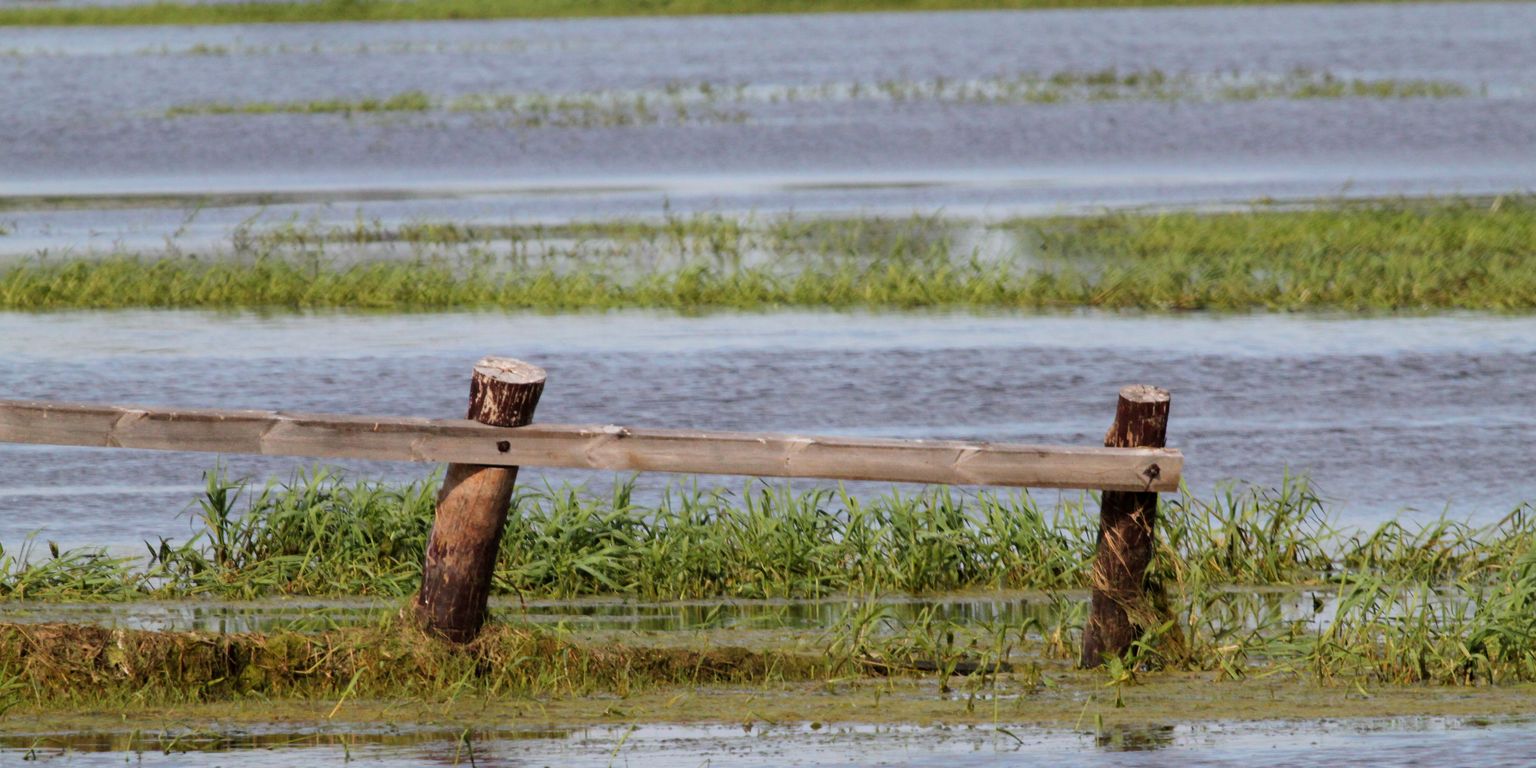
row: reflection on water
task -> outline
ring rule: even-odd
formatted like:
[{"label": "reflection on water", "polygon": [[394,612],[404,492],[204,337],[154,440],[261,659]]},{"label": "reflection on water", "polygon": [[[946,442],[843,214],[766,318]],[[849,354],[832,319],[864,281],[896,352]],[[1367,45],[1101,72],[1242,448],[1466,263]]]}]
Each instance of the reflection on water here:
[{"label": "reflection on water", "polygon": [[1106,751],[1153,751],[1172,746],[1177,743],[1178,737],[1177,727],[1170,725],[1123,725],[1105,728],[1096,734],[1095,745]]}]

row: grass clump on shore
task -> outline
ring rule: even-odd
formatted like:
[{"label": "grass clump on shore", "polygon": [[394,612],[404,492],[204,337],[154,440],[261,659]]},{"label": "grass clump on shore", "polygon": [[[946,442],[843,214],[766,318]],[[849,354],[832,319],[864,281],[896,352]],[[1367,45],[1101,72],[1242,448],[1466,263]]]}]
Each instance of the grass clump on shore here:
[{"label": "grass clump on shore", "polygon": [[[478,227],[432,222],[404,227],[281,228],[264,232],[236,231],[230,252],[28,259],[0,267],[0,310],[149,308],[454,310],[475,309],[557,311],[653,308],[682,310],[804,308],[922,309],[927,308],[1026,309],[1081,307],[1164,310],[1472,310],[1520,312],[1536,311],[1536,200],[1511,196],[1490,201],[1448,200],[1348,203],[1303,210],[1257,209],[1228,213],[1125,213],[1013,221],[998,226],[940,219],[818,221],[787,218],[761,224],[717,217],[674,218],[659,224],[628,222],[542,227]],[[1010,243],[998,251],[966,244],[989,238]]]},{"label": "grass clump on shore", "polygon": [[317,2],[180,3],[162,2],[142,5],[14,8],[0,10],[0,26],[303,23],[350,21],[467,20],[503,18],[551,18],[857,12],[991,10],[1017,10],[1067,8],[1227,5],[1257,4],[1261,0],[648,0],[641,2],[614,0],[373,0],[321,0]]}]

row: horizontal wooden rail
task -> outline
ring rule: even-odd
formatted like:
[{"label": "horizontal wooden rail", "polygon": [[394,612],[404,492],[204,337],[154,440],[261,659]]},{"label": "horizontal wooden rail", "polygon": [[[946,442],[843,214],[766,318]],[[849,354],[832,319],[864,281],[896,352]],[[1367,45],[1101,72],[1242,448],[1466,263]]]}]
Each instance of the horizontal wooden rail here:
[{"label": "horizontal wooden rail", "polygon": [[509,428],[487,426],[473,421],[290,413],[243,410],[187,410],[108,405],[0,400],[0,442],[161,450],[512,466],[529,466],[974,485],[1167,492],[1178,488],[1183,460],[1177,449],[1069,447],[954,441],[900,440],[541,424]]}]

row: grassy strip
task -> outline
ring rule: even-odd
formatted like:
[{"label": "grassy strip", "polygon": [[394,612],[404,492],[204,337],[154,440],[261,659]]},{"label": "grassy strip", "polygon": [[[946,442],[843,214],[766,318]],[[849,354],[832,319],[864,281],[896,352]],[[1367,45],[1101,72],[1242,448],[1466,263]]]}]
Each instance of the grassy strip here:
[{"label": "grassy strip", "polygon": [[[625,484],[604,499],[566,487],[520,493],[506,529],[493,589],[496,593],[541,598],[619,595],[650,600],[717,598],[806,598],[838,593],[931,593],[970,588],[1065,589],[1085,587],[1097,529],[1096,513],[1079,502],[1044,510],[1028,495],[961,494],[944,489],[865,500],[822,490],[795,494],[783,487],[749,487],[739,494],[693,488],[671,491],[652,504],[638,504]],[[344,482],[323,472],[255,491],[214,476],[197,510],[201,531],[182,544],[162,540],[149,545],[149,559],[113,558],[93,550],[51,551],[48,558],[0,549],[0,598],[52,600],[206,596],[250,598],[272,595],[409,595],[417,586],[437,488],[432,482],[396,487]],[[1497,525],[1481,529],[1444,521],[1412,530],[1394,522],[1363,534],[1338,532],[1327,525],[1322,504],[1303,482],[1289,480],[1276,489],[1251,488],[1204,501],[1188,498],[1167,502],[1159,532],[1158,578],[1170,584],[1327,585],[1365,573],[1394,582],[1487,582],[1536,549],[1536,516],[1523,507]]]},{"label": "grassy strip", "polygon": [[[989,228],[1016,243],[1008,253],[985,254],[964,250],[957,223],[931,219],[822,222],[783,219],[761,227],[709,216],[654,225],[619,222],[544,230],[512,228],[486,232],[451,224],[421,225],[396,231],[364,226],[326,232],[292,228],[265,233],[236,232],[233,252],[202,257],[118,255],[87,259],[34,259],[0,267],[0,309],[25,310],[138,308],[267,309],[349,308],[399,310],[489,309],[559,311],[619,308],[762,309],[781,307],[1030,309],[1064,307],[1172,310],[1407,310],[1462,309],[1522,312],[1536,311],[1536,200],[1522,197],[1480,202],[1458,200],[1348,204],[1312,210],[1257,210],[1232,213],[1113,214],[1081,218],[1026,220]],[[327,248],[400,242],[413,248],[413,258],[340,262],[330,259]]]},{"label": "grassy strip", "polygon": [[1140,7],[1272,4],[1271,0],[636,0],[323,0],[319,2],[291,2],[216,4],[153,3],[144,5],[56,8],[16,8],[0,10],[0,26],[302,23],[352,21],[463,20],[505,18],[559,18],[853,12],[988,10],[1022,10],[1055,8]]}]

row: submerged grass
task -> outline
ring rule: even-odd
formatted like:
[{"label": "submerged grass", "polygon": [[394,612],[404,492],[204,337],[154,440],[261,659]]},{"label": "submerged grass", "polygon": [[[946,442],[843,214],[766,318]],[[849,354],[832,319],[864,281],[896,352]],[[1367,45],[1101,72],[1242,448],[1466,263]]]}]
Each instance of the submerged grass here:
[{"label": "submerged grass", "polygon": [[654,93],[492,94],[471,94],[449,99],[434,98],[421,91],[407,91],[385,98],[334,99],[279,102],[201,102],[173,106],[164,113],[171,118],[204,115],[332,114],[346,115],[381,113],[423,113],[431,111],[462,113],[495,113],[503,126],[521,128],[581,128],[647,126],[669,123],[738,123],[747,121],[747,114],[739,110],[725,110],[712,105]]},{"label": "submerged grass", "polygon": [[[1536,199],[1516,196],[1485,200],[1376,201],[1294,210],[1265,207],[1230,213],[1128,213],[1027,220],[991,225],[938,219],[818,221],[787,218],[761,223],[716,217],[674,218],[658,224],[623,222],[545,227],[474,227],[450,223],[426,223],[392,229],[368,224],[332,229],[292,226],[262,232],[238,230],[228,252],[205,254],[114,255],[60,259],[43,255],[0,267],[0,309],[150,308],[342,308],[405,310],[492,309],[558,311],[620,308],[765,309],[780,307],[1032,309],[1070,307],[1170,310],[1408,310],[1463,309],[1520,312],[1536,311]],[[989,237],[1011,243],[996,253],[965,244]],[[376,259],[368,248],[399,247]]]},{"label": "submerged grass", "polygon": [[663,685],[684,686],[721,683],[759,683],[802,680],[825,676],[825,662],[806,655],[727,648],[705,650],[580,644],[548,631],[491,625],[472,643],[462,648],[442,642],[402,622],[313,633],[232,634],[151,632],[66,624],[0,625],[0,710],[20,704],[73,708],[126,702],[169,704],[239,698],[276,699],[418,697],[437,700],[450,696],[576,696],[600,691],[622,695]]},{"label": "submerged grass", "polygon": [[852,12],[988,10],[1022,10],[1046,8],[1069,8],[1256,4],[1261,0],[646,0],[642,2],[614,0],[366,0],[320,0],[316,2],[263,2],[187,4],[163,2],[143,5],[11,8],[0,10],[0,26],[300,23],[343,21],[385,21],[636,16]]},{"label": "submerged grass", "polygon": [[281,102],[200,102],[173,106],[165,112],[167,117],[214,115],[421,113],[426,112],[497,113],[508,127],[591,128],[696,123],[741,123],[753,120],[752,107],[765,104],[824,103],[875,101],[898,103],[991,104],[1047,104],[1104,101],[1254,101],[1258,100],[1450,98],[1471,95],[1473,89],[1453,81],[1344,78],[1329,72],[1296,69],[1280,75],[1231,72],[1208,74],[1105,70],[1095,71],[1065,71],[1048,74],[1030,73],[983,79],[890,80],[781,86],[696,84],[672,83],[661,89],[560,93],[467,94],[452,98],[434,97],[420,91],[408,91],[384,98],[308,100]]}]

